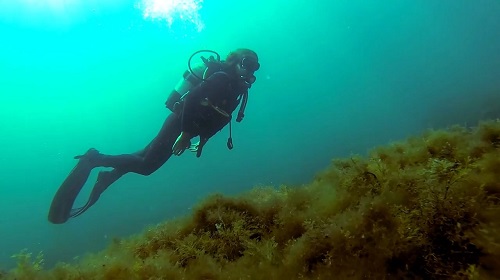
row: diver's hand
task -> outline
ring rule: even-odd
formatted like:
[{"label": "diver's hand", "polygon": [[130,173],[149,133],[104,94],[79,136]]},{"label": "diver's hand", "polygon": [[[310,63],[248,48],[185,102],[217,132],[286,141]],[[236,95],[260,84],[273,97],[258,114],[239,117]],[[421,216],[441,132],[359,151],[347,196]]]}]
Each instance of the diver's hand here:
[{"label": "diver's hand", "polygon": [[181,133],[175,142],[172,148],[172,150],[173,154],[178,156],[182,154],[185,150],[185,149],[190,148],[191,144],[190,139],[191,138],[189,134],[190,133],[182,132]]},{"label": "diver's hand", "polygon": [[190,145],[189,150],[192,152],[196,152],[198,151],[200,142],[198,141],[199,142]]}]

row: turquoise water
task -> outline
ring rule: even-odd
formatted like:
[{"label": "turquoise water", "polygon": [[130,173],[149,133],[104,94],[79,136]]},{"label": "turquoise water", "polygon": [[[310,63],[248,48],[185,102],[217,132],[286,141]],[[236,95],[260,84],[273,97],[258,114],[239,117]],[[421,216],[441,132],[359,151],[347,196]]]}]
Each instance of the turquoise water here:
[{"label": "turquoise water", "polygon": [[[335,157],[344,157],[418,133],[429,127],[444,127],[452,124],[473,125],[480,119],[500,117],[500,0],[349,1],[318,0],[314,1],[182,1],[199,5],[186,10],[160,11],[147,14],[151,5],[178,1],[128,1],[0,0],[0,145],[2,152],[0,159],[0,269],[10,269],[15,262],[9,257],[24,248],[36,253],[43,251],[48,268],[58,261],[72,261],[76,256],[102,249],[114,238],[141,232],[148,225],[188,213],[193,205],[212,192],[239,193],[257,185],[303,184],[308,182]],[[164,106],[165,99],[186,68],[188,56],[200,49],[214,49],[224,56],[230,51],[242,47],[252,48],[259,54],[262,67],[251,90],[245,121],[233,126],[234,150],[228,151],[225,145],[229,130],[224,129],[208,143],[201,158],[187,153],[169,160],[160,170],[148,177],[129,174],[113,185],[87,213],[62,225],[48,224],[47,212],[55,191],[76,162],[72,157],[93,147],[110,154],[133,152],[145,146],[157,132],[168,113]],[[77,201],[82,203],[89,190],[87,186]],[[95,181],[96,169],[88,183]]]}]

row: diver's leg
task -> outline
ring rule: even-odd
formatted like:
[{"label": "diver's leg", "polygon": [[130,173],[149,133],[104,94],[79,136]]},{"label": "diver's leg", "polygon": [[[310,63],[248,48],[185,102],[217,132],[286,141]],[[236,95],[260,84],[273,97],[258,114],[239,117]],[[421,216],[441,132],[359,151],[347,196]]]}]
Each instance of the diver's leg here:
[{"label": "diver's leg", "polygon": [[148,175],[154,172],[158,169],[171,157],[173,153],[172,148],[176,140],[181,132],[181,126],[180,121],[174,113],[170,115],[174,115],[177,120],[174,119],[172,120],[167,119],[158,134],[152,142],[148,145],[147,149],[143,150],[141,166],[137,166],[139,170],[137,170],[139,174]]},{"label": "diver's leg", "polygon": [[112,167],[121,170],[126,173],[132,172],[144,175],[149,175],[163,165],[168,160],[172,153],[172,148],[173,144],[180,133],[180,120],[176,114],[170,114],[167,118],[158,134],[142,151],[132,154],[112,155],[98,154],[89,159],[96,167]]},{"label": "diver's leg", "polygon": [[[165,122],[161,130],[151,143],[142,150],[133,154],[120,156],[115,156],[99,155],[100,166],[112,166],[116,168],[110,171],[103,171],[99,172],[97,180],[90,195],[88,202],[82,207],[76,209],[72,209],[70,217],[76,217],[83,213],[94,204],[96,203],[102,193],[112,184],[125,174],[129,172],[133,172],[145,175],[151,174],[164,164],[168,160],[172,154],[172,147],[176,139],[180,133],[180,123],[173,118],[169,117]],[[133,157],[139,158],[139,161],[129,159]],[[105,165],[106,163],[110,165]]]}]

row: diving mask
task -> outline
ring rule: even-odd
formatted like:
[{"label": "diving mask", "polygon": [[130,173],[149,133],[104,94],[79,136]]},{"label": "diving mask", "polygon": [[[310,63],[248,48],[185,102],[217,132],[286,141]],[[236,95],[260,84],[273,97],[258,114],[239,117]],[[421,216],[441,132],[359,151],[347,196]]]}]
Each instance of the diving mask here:
[{"label": "diving mask", "polygon": [[252,57],[250,57],[246,56],[248,57],[243,57],[240,63],[241,67],[242,68],[248,71],[253,72],[257,71],[260,67],[260,65],[256,59]]},{"label": "diving mask", "polygon": [[256,81],[256,77],[252,74],[260,68],[260,65],[257,60],[253,57],[246,56],[241,59],[240,65],[241,69],[244,69],[249,74],[240,76],[240,79],[245,83],[248,88],[250,88],[252,84]]}]

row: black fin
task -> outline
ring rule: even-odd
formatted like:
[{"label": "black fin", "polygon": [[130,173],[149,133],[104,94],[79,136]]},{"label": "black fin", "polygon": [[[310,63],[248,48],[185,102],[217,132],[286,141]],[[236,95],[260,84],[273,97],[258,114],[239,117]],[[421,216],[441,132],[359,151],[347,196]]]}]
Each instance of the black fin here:
[{"label": "black fin", "polygon": [[70,218],[70,214],[74,201],[85,184],[93,167],[90,161],[89,161],[84,158],[81,158],[77,164],[72,170],[61,185],[55,195],[51,204],[48,216],[48,220],[52,223],[57,224],[65,223]]}]

